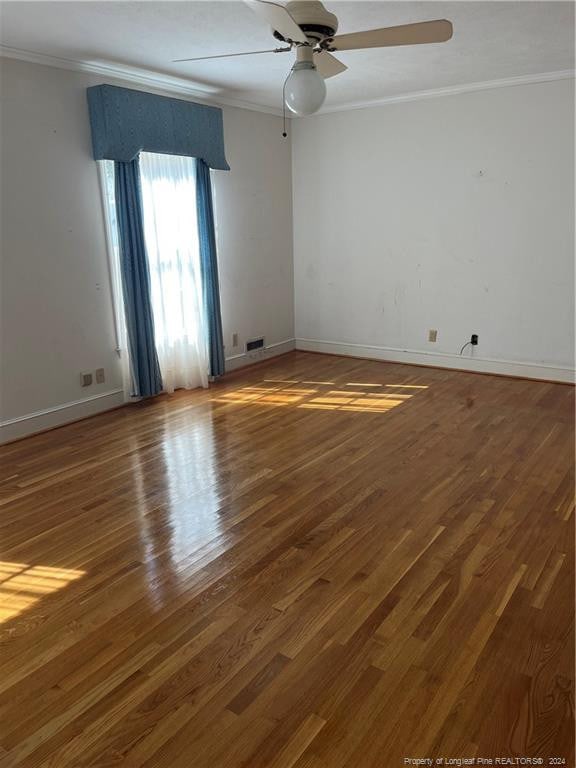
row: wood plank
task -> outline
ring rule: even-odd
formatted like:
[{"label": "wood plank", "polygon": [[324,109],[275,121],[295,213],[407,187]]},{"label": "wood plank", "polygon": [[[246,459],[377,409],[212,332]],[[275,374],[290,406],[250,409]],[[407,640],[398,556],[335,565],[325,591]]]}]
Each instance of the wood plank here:
[{"label": "wood plank", "polygon": [[224,378],[209,389],[164,396],[0,447],[0,766],[31,768],[89,768],[120,765],[153,768],[374,768],[403,764],[404,757],[560,757],[574,765],[574,387],[298,352]]}]

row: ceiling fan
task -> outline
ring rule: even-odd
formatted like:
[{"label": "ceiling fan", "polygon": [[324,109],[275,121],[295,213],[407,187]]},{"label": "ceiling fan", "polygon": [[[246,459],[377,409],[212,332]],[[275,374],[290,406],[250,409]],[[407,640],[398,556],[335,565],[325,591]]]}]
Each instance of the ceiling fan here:
[{"label": "ceiling fan", "polygon": [[381,28],[360,32],[337,35],[338,23],[337,17],[325,9],[320,0],[292,0],[283,5],[267,0],[243,0],[262,19],[271,26],[275,38],[288,45],[271,49],[173,60],[177,62],[186,62],[270,53],[285,53],[296,47],[297,58],[284,85],[284,100],[287,107],[297,115],[307,115],[316,112],[323,104],[326,94],[325,79],[338,75],[346,70],[347,66],[333,56],[332,52],[371,48],[446,42],[452,37],[453,28],[451,22],[445,19]]}]

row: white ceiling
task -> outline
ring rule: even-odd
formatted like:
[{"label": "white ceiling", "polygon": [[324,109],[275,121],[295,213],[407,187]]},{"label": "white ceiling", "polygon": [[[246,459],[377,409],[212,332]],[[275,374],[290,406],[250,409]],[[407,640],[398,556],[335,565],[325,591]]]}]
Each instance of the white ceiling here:
[{"label": "white ceiling", "polygon": [[[272,48],[278,44],[267,28],[242,1],[162,2],[83,2],[1,2],[0,7],[0,43],[11,48],[84,62],[95,62],[140,68],[190,80],[191,86],[227,99],[236,99],[265,107],[280,108],[282,83],[292,63],[293,54],[275,54],[172,65],[171,60],[177,58]],[[338,53],[349,71],[328,81],[327,108],[334,108],[416,92],[494,80],[574,69],[574,6],[572,2],[478,2],[471,0],[461,2],[353,1],[327,0],[325,6],[339,17],[340,33],[446,17],[454,23],[454,38],[443,44]]]}]

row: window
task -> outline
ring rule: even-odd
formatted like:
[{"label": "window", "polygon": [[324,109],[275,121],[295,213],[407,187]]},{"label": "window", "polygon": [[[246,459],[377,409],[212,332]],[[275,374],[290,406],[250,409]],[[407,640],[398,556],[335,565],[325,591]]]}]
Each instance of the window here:
[{"label": "window", "polygon": [[[193,158],[147,153],[140,153],[140,166],[145,240],[149,266],[156,346],[165,390],[170,392],[177,388],[190,388],[207,385],[207,360],[206,337],[202,315],[202,292],[196,210],[195,163]],[[108,216],[113,279],[116,301],[121,310],[117,314],[117,327],[120,348],[126,351],[125,335],[120,284],[120,254],[114,200],[114,167],[112,162],[104,161],[103,179],[105,204]]]}]

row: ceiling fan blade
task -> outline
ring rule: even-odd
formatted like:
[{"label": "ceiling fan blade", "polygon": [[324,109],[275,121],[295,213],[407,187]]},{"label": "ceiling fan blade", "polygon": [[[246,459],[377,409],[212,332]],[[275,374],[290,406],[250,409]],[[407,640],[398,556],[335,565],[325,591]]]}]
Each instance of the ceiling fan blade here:
[{"label": "ceiling fan blade", "polygon": [[348,69],[348,67],[326,51],[318,51],[314,53],[314,63],[321,76],[325,79],[332,77],[341,73]]},{"label": "ceiling fan blade", "polygon": [[196,61],[233,57],[262,54],[287,52],[293,49],[290,47],[285,47],[281,48],[271,49],[266,50],[243,52],[226,54],[206,56],[173,60],[172,63]]},{"label": "ceiling fan blade", "polygon": [[294,20],[285,7],[277,4],[268,0],[243,0],[254,12],[258,16],[269,24],[273,29],[281,34],[287,41],[307,43],[308,39],[305,34]]},{"label": "ceiling fan blade", "polygon": [[443,19],[385,28],[375,29],[362,32],[340,35],[326,42],[326,48],[331,51],[347,50],[379,47],[411,45],[443,42],[452,38],[453,28],[451,22]]}]

